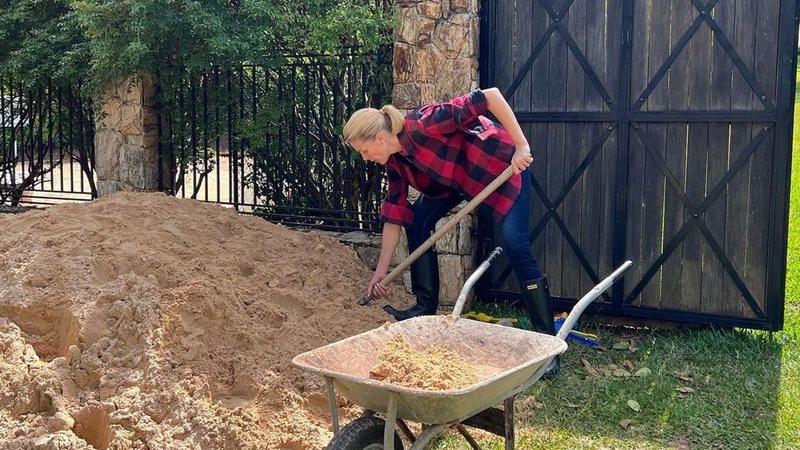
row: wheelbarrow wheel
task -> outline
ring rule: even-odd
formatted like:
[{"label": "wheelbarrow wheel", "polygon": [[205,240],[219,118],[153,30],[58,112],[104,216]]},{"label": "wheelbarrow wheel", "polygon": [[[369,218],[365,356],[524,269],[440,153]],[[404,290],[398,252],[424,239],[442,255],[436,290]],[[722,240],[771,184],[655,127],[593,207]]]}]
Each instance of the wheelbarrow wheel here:
[{"label": "wheelbarrow wheel", "polygon": [[[385,421],[379,418],[373,416],[356,419],[345,426],[336,434],[327,447],[327,450],[384,450],[384,437]],[[394,450],[403,450],[404,446],[398,434],[395,431],[394,444]]]}]

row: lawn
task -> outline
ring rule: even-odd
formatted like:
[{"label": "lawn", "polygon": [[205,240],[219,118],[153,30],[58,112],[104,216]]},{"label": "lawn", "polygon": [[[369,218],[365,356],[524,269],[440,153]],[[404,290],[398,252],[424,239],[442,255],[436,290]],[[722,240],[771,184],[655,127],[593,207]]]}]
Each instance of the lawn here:
[{"label": "lawn", "polygon": [[[606,341],[607,351],[597,351],[574,343],[564,356],[562,371],[554,381],[539,381],[517,400],[517,448],[582,449],[800,449],[800,119],[796,111],[794,124],[793,161],[784,331],[774,333],[746,330],[699,330],[677,331],[634,330],[583,324]],[[432,448],[438,450],[469,448],[464,440],[452,433],[441,438]],[[479,441],[485,448],[503,449],[502,440],[481,433]],[[617,376],[647,368],[643,376]]]}]

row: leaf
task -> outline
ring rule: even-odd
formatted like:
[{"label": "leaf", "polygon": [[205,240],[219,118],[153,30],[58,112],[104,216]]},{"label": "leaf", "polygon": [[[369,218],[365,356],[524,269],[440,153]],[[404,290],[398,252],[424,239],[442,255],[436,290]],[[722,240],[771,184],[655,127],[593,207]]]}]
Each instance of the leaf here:
[{"label": "leaf", "polygon": [[334,134],[340,136],[343,134],[343,126],[339,125],[334,128]]},{"label": "leaf", "polygon": [[632,423],[632,420],[630,419],[624,419],[620,421],[619,424],[623,429],[627,429],[630,424]]},{"label": "leaf", "polygon": [[622,369],[621,368],[619,369],[614,370],[613,375],[617,376],[618,377],[630,377],[632,376],[630,372],[628,370]]},{"label": "leaf", "polygon": [[636,401],[631,399],[627,401],[627,406],[628,404],[629,408],[636,412],[639,412],[641,408],[640,407],[639,403]]},{"label": "leaf", "polygon": [[633,375],[637,377],[642,377],[651,375],[651,370],[648,368],[645,367],[640,369]]},{"label": "leaf", "polygon": [[579,408],[580,405],[575,404],[571,403],[568,403],[564,405],[569,408]]},{"label": "leaf", "polygon": [[633,363],[629,360],[624,360],[622,364],[623,366],[632,371],[634,370],[634,368]]},{"label": "leaf", "polygon": [[676,391],[686,394],[693,393],[695,390],[692,388],[687,386],[684,386],[676,388]]},{"label": "leaf", "polygon": [[604,352],[609,350],[604,346],[600,345],[598,346],[592,347],[592,349],[599,352]]},{"label": "leaf", "polygon": [[599,375],[599,372],[593,367],[591,365],[588,360],[584,359],[581,359],[581,362],[584,368],[589,374],[597,376]]},{"label": "leaf", "polygon": [[628,349],[631,353],[635,353],[639,350],[638,347],[629,347],[629,349]]},{"label": "leaf", "polygon": [[693,379],[687,375],[679,372],[674,372],[673,375],[679,379],[685,382],[693,382]]},{"label": "leaf", "polygon": [[613,344],[612,348],[615,350],[623,350],[628,349],[628,345],[626,343],[622,342],[617,342]]}]

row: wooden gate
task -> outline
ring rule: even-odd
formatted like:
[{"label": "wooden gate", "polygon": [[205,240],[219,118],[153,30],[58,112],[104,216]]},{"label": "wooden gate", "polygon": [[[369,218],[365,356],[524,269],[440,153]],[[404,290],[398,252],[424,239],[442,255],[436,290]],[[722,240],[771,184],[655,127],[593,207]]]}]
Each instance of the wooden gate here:
[{"label": "wooden gate", "polygon": [[[557,306],[567,307],[624,260],[632,259],[636,267],[595,305],[594,311],[623,316],[776,330],[782,328],[785,278],[792,116],[794,104],[797,0],[482,0],[480,69],[483,87],[497,86],[509,99],[534,151],[531,237],[535,255],[548,276]],[[495,265],[481,292],[485,299],[513,299],[519,295],[517,280],[506,260]],[[501,243],[490,219],[481,217],[478,237],[485,250]]]}]

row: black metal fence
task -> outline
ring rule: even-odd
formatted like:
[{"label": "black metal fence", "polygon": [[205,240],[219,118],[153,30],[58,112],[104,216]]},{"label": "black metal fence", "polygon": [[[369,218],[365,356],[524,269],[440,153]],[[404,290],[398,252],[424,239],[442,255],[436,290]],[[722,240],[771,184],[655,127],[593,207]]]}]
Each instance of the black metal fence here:
[{"label": "black metal fence", "polygon": [[375,54],[363,54],[353,51],[334,56],[307,55],[290,57],[271,67],[248,65],[232,68],[215,67],[203,73],[164,69],[158,73],[156,91],[159,115],[160,188],[179,196],[231,205],[241,212],[253,214],[291,226],[304,226],[334,230],[378,229],[377,219],[384,183],[383,171],[372,163],[367,163],[341,142],[341,127],[350,113],[364,106],[379,106],[388,102],[391,91],[391,51],[387,49]]},{"label": "black metal fence", "polygon": [[0,75],[0,205],[37,204],[47,205],[65,201],[91,200],[97,196],[93,175],[94,159],[94,121],[91,103],[80,96],[80,84],[69,86],[48,82],[32,86],[10,77]]}]

